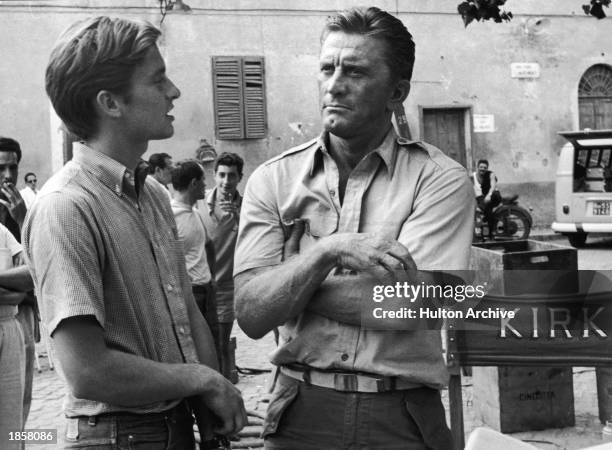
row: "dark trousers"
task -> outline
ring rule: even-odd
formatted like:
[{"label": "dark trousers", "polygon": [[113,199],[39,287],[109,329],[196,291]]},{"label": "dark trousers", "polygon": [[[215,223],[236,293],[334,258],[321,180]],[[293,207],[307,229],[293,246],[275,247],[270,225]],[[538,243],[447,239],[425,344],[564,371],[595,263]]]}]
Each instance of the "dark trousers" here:
[{"label": "dark trousers", "polygon": [[493,234],[493,231],[496,224],[492,213],[495,207],[496,207],[500,204],[502,200],[499,191],[494,191],[489,202],[484,201],[485,196],[483,195],[476,197],[478,207],[482,210],[483,214],[483,219],[488,225],[490,234]]},{"label": "dark trousers", "polygon": [[145,450],[191,450],[195,448],[195,441],[193,431],[193,417],[183,401],[180,405],[166,412],[140,415],[123,413],[115,414],[107,414],[89,417],[66,418],[66,429],[63,435],[62,448],[73,448],[103,450],[141,449]]},{"label": "dark trousers", "polygon": [[447,425],[439,391],[427,387],[378,393],[341,392],[308,384],[280,374],[268,410],[263,432],[266,449],[365,449],[452,450],[452,437]]},{"label": "dark trousers", "polygon": [[215,293],[212,283],[210,283],[203,285],[192,285],[192,291],[197,305],[208,325],[212,334],[219,364],[221,368],[220,354],[221,356],[221,349],[219,339],[219,323],[217,313],[217,309]]}]

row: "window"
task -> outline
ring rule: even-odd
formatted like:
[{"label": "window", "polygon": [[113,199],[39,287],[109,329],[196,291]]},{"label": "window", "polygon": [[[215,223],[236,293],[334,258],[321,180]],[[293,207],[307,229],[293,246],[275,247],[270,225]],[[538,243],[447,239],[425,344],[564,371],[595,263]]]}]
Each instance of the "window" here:
[{"label": "window", "polygon": [[612,68],[604,64],[596,64],[588,69],[584,74],[580,81],[578,90],[579,108],[579,124],[580,128],[605,129],[612,128]]},{"label": "window", "polygon": [[215,120],[215,131],[218,139],[247,139],[264,138],[266,134],[266,123],[264,68],[264,57],[237,57],[217,56],[212,58]]}]

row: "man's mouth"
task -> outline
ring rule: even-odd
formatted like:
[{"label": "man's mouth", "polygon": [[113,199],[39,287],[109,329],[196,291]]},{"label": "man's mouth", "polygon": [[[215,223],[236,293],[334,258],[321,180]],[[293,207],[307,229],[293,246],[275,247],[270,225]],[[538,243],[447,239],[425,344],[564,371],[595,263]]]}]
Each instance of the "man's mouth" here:
[{"label": "man's mouth", "polygon": [[352,109],[347,106],[342,104],[332,103],[334,104],[328,104],[324,105],[323,109],[340,109],[348,110]]}]

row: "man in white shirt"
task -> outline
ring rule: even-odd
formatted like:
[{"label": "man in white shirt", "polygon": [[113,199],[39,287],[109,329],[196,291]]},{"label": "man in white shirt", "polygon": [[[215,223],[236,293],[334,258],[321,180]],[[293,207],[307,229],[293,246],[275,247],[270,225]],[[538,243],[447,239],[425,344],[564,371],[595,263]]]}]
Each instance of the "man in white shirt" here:
[{"label": "man in white shirt", "polygon": [[171,202],[172,200],[172,193],[170,192],[169,185],[171,181],[171,173],[174,166],[172,158],[168,153],[155,153],[150,156],[149,161],[149,172],[153,179],[163,186],[166,194]]},{"label": "man in white shirt", "polygon": [[34,201],[38,192],[37,187],[37,176],[33,172],[29,172],[25,175],[24,179],[26,187],[20,190],[20,193],[25,203],[27,209],[29,209]]},{"label": "man in white shirt", "polygon": [[196,160],[186,160],[177,163],[170,174],[174,193],[171,204],[177,227],[179,237],[183,243],[187,270],[192,286],[192,290],[197,304],[212,331],[217,353],[219,356],[218,322],[215,295],[215,273],[214,269],[215,255],[214,245],[206,230],[203,218],[198,210],[193,208],[197,201],[205,198],[204,170]]}]

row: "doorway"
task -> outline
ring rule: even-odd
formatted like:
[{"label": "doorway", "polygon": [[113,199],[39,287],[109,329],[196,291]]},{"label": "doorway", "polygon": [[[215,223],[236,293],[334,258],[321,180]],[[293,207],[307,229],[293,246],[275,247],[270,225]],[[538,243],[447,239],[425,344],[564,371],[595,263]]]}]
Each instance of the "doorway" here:
[{"label": "doorway", "polygon": [[421,139],[437,147],[448,156],[467,168],[469,163],[471,167],[471,156],[470,107],[466,106],[452,106],[448,107],[419,107],[420,111]]}]

